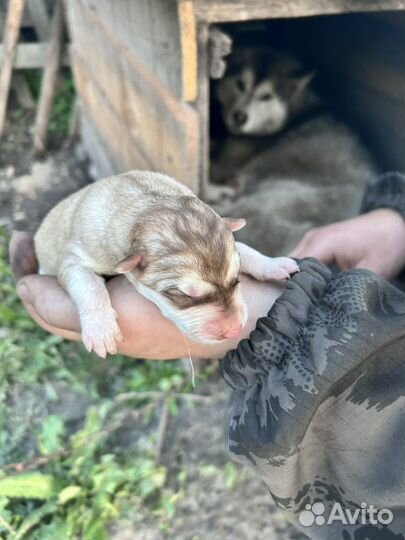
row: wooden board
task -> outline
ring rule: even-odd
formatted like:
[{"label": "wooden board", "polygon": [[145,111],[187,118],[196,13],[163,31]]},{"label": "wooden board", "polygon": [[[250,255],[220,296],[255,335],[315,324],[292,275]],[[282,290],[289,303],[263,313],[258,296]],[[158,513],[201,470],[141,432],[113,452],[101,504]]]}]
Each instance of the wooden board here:
[{"label": "wooden board", "polygon": [[64,10],[62,0],[55,0],[54,9],[52,17],[50,33],[44,70],[42,75],[40,92],[34,125],[34,133],[33,146],[35,151],[39,153],[44,152],[46,148],[47,134],[59,71],[63,44],[64,20]]},{"label": "wooden board", "polygon": [[[45,64],[46,60],[47,43],[19,43],[17,47],[16,56],[14,64],[14,69],[30,69],[43,68]],[[69,66],[69,56],[66,51],[62,59],[62,66]],[[0,63],[3,56],[3,52],[4,50],[3,45],[0,44]]]},{"label": "wooden board", "polygon": [[91,149],[91,154],[92,166],[90,170],[95,179],[106,177],[125,171],[128,167],[123,167],[122,163],[111,148],[109,142],[103,139],[99,129],[92,118],[87,111],[87,107],[83,107],[80,113],[80,132],[82,142],[87,149]]},{"label": "wooden board", "polygon": [[[82,0],[83,6],[97,15],[120,40],[127,49],[136,55],[138,59],[152,71],[154,75],[178,97],[182,96],[181,62],[178,12],[177,11],[177,0]],[[69,9],[70,0],[66,4]]]},{"label": "wooden board", "polygon": [[198,25],[198,75],[199,87],[197,103],[197,109],[199,117],[199,132],[200,142],[199,146],[200,160],[199,165],[200,195],[203,199],[207,199],[209,179],[209,155],[210,149],[209,126],[210,111],[209,108],[209,86],[210,82],[209,78],[208,51],[209,27],[205,22]]},{"label": "wooden board", "polygon": [[178,12],[180,28],[180,39],[182,63],[182,98],[186,101],[192,102],[197,100],[198,94],[198,62],[197,39],[197,27],[194,8],[194,2],[191,0],[180,0],[178,4]]},{"label": "wooden board", "polygon": [[[120,170],[136,168],[157,170],[176,177],[194,190],[198,190],[198,150],[199,138],[197,113],[193,108],[180,102],[160,80],[138,59],[136,55],[111,28],[103,14],[90,9],[81,0],[72,0],[69,4],[70,31],[73,39],[72,60],[76,83],[82,107],[96,128],[112,156],[111,162],[120,165]],[[88,148],[91,154],[95,153],[92,148]]]},{"label": "wooden board", "polygon": [[0,136],[2,133],[5,120],[7,103],[13,67],[15,59],[17,44],[20,31],[20,26],[25,3],[25,0],[16,0],[7,6],[7,14],[5,24],[3,41],[4,53],[0,65]]},{"label": "wooden board", "polygon": [[405,0],[279,0],[195,0],[195,8],[197,17],[201,20],[208,22],[232,22],[256,19],[283,18],[310,16],[322,14],[334,14],[354,12],[380,11],[385,10],[405,10]]}]

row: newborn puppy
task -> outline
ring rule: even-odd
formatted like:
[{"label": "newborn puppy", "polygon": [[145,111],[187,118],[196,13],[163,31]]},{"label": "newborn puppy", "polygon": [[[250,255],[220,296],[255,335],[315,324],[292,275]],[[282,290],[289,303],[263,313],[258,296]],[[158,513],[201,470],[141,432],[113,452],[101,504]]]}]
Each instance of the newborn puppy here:
[{"label": "newborn puppy", "polygon": [[224,220],[182,184],[164,175],[152,172],[133,171],[98,181],[69,196],[53,208],[45,218],[34,238],[36,253],[40,267],[40,273],[55,275],[74,301],[79,312],[83,343],[89,351],[94,350],[100,357],[116,353],[116,342],[122,338],[104,281],[103,275],[124,274],[138,292],[156,304],[164,315],[176,324],[180,331],[195,341],[212,342],[238,337],[245,323],[247,315],[239,284],[240,271],[245,272],[260,280],[274,279],[282,280],[298,270],[297,264],[289,258],[269,258],[242,244],[236,245],[232,233],[244,225],[244,220]]}]

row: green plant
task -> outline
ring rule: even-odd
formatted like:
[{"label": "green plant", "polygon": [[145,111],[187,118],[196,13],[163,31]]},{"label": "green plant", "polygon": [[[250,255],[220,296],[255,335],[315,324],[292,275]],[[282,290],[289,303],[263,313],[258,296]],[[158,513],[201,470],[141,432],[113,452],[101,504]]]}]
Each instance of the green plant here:
[{"label": "green plant", "polygon": [[[49,127],[50,134],[65,136],[68,134],[69,124],[73,108],[75,94],[73,78],[70,71],[64,70],[60,75],[53,102]],[[37,101],[39,97],[41,85],[42,73],[40,70],[29,70],[25,72],[25,77],[34,99]]]},{"label": "green plant", "polygon": [[[9,540],[103,540],[108,538],[108,524],[121,517],[130,516],[134,520],[144,511],[157,514],[163,529],[168,529],[181,493],[172,492],[165,484],[167,471],[155,459],[153,440],[141,453],[134,448],[123,448],[117,442],[117,432],[129,423],[140,421],[140,430],[148,415],[156,411],[156,403],[147,396],[156,393],[164,398],[172,391],[181,392],[190,388],[189,378],[178,361],[155,363],[142,362],[118,356],[103,361],[85,352],[81,344],[65,342],[40,330],[27,315],[16,294],[14,282],[6,259],[8,235],[0,229],[0,526],[0,539]],[[86,396],[88,409],[82,411],[82,420],[72,428],[64,409],[58,414],[48,412],[53,405],[59,403],[59,390],[62,383],[74,397]],[[172,397],[168,401],[172,415],[176,409]],[[129,398],[120,400],[120,395]]]}]

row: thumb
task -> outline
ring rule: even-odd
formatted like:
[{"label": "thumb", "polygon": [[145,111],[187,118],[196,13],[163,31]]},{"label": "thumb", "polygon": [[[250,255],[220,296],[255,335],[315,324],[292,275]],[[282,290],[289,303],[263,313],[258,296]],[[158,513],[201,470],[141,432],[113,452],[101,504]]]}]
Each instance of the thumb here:
[{"label": "thumb", "polygon": [[35,320],[44,328],[54,332],[55,328],[64,329],[71,331],[80,331],[80,324],[77,310],[75,305],[67,293],[60,285],[55,277],[49,276],[30,275],[24,277],[17,282],[17,293],[25,305],[26,309]]},{"label": "thumb", "polygon": [[19,297],[25,303],[37,304],[37,303],[42,301],[47,292],[59,287],[56,278],[49,276],[42,276],[35,274],[22,277],[17,283],[16,289]]}]

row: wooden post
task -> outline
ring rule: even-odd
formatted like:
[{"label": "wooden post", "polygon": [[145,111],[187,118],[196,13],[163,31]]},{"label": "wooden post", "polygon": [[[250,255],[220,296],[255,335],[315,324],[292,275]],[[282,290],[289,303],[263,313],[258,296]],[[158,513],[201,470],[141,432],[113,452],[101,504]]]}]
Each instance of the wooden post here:
[{"label": "wooden post", "polygon": [[4,36],[4,53],[2,59],[0,70],[0,137],[3,131],[6,113],[8,97],[11,80],[13,66],[15,58],[17,44],[25,0],[9,0]]},{"label": "wooden post", "polygon": [[178,4],[178,11],[180,26],[180,36],[182,60],[182,94],[185,101],[191,102],[197,100],[198,88],[197,73],[198,65],[197,42],[197,25],[194,12],[194,4],[192,0],[181,0]]},{"label": "wooden post", "polygon": [[76,96],[73,106],[70,121],[69,127],[68,138],[69,142],[71,142],[78,136],[80,128],[80,106],[78,97]]},{"label": "wooden post", "polygon": [[33,143],[35,151],[41,153],[45,150],[47,130],[50,117],[56,83],[57,83],[58,70],[60,63],[62,47],[63,29],[63,7],[62,0],[56,0],[51,26],[50,39],[47,52],[47,56],[43,75],[39,100],[34,127],[34,141]]}]

